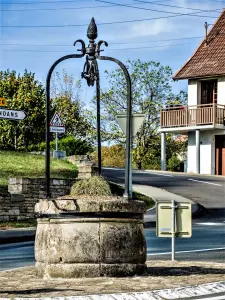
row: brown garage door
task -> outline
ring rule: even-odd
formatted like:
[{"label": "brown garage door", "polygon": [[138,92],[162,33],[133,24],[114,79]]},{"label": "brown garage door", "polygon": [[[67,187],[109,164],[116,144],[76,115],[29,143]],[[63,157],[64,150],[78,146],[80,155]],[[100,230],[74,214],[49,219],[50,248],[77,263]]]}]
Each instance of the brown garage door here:
[{"label": "brown garage door", "polygon": [[225,177],[225,135],[218,135],[220,136],[215,136],[215,140],[216,156],[216,175],[224,175]]}]

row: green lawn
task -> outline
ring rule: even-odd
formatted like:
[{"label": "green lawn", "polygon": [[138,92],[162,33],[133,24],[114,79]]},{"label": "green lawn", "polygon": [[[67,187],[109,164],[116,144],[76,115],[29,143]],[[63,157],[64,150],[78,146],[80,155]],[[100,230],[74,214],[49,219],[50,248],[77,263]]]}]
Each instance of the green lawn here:
[{"label": "green lawn", "polygon": [[[6,186],[8,183],[8,178],[11,177],[45,177],[45,158],[44,156],[26,153],[22,153],[7,151],[0,151],[0,186]],[[73,178],[77,176],[77,168],[72,164],[66,161],[62,160],[52,159],[51,157],[51,177],[62,178]]]}]

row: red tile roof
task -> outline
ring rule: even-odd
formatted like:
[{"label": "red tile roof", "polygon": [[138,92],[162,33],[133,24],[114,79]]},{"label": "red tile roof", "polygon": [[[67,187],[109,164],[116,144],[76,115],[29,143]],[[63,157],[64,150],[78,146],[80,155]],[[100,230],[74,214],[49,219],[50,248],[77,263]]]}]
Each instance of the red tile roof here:
[{"label": "red tile roof", "polygon": [[224,9],[220,16],[217,20],[208,34],[207,37],[208,44],[206,44],[205,38],[201,43],[192,56],[184,65],[173,77],[174,80],[209,77],[214,76],[220,76],[225,75],[225,11]]}]

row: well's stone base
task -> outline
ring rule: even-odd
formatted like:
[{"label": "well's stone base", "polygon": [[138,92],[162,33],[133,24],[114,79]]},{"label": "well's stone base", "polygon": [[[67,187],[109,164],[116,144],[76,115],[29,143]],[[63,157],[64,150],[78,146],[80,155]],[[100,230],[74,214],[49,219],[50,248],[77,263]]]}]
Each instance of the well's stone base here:
[{"label": "well's stone base", "polygon": [[146,264],[80,264],[48,264],[37,262],[35,266],[36,267],[37,275],[44,278],[73,278],[86,277],[90,277],[90,278],[103,276],[110,277],[120,277],[129,276],[140,275],[144,274],[147,270]]},{"label": "well's stone base", "polygon": [[111,276],[127,276],[143,274],[145,270],[146,254],[146,243],[144,235],[143,222],[143,213],[146,209],[146,205],[140,201],[127,202],[120,199],[112,200],[78,199],[74,197],[68,198],[64,197],[56,200],[42,200],[36,206],[36,210],[41,218],[38,219],[38,223],[35,242],[35,256],[37,273],[41,276],[48,278],[63,278],[86,277]]}]

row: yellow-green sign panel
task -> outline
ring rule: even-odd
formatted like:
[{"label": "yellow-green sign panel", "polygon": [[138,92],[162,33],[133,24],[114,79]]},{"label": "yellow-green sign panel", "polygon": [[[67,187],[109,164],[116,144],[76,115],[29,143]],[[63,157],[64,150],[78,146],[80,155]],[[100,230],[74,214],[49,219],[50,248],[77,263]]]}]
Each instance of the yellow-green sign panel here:
[{"label": "yellow-green sign panel", "polygon": [[[181,202],[176,202],[177,207],[175,211],[175,227],[176,237],[188,238],[191,237],[192,233],[192,222],[191,203]],[[172,206],[171,202],[165,202],[158,202],[157,205],[157,214],[156,219],[157,223],[156,234],[159,237],[167,237],[167,238],[172,236]]]}]

